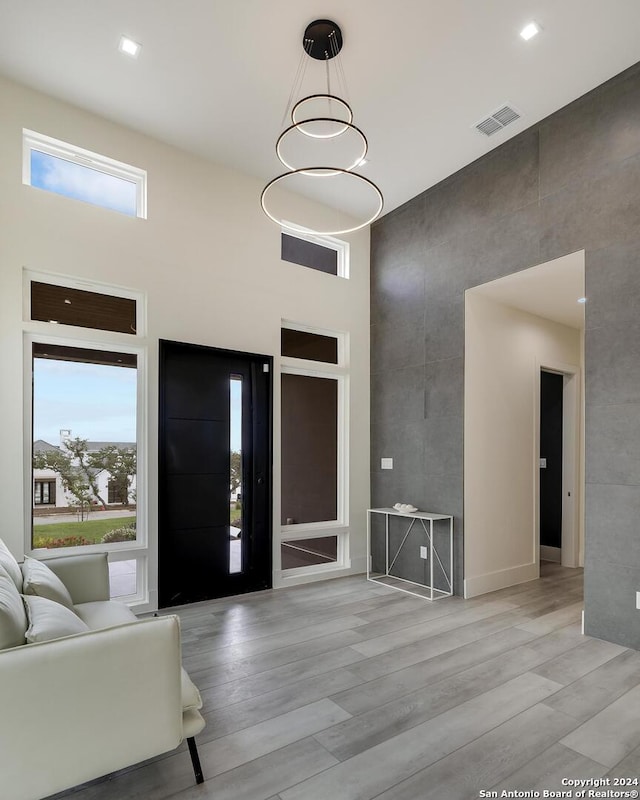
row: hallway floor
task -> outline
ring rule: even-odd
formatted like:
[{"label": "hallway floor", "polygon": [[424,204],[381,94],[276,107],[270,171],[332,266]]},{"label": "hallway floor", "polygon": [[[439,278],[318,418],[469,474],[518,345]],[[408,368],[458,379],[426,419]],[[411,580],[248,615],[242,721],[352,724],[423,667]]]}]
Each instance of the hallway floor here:
[{"label": "hallway floor", "polygon": [[186,746],[162,757],[56,797],[78,800],[313,800],[473,800],[481,790],[566,790],[562,778],[636,777],[640,768],[640,653],[581,635],[582,572],[546,563],[542,579],[471,600],[452,598],[430,603],[356,577],[204,603],[181,609],[184,664],[202,693],[207,726],[198,739],[206,782],[196,787]]}]

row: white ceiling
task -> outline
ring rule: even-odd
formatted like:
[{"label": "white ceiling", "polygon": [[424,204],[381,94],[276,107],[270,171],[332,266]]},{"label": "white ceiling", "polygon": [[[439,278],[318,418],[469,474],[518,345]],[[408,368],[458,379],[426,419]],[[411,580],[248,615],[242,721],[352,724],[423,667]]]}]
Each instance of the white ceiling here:
[{"label": "white ceiling", "polygon": [[[273,150],[300,57],[302,31],[316,17],[334,18],[342,28],[345,42],[342,57],[356,124],[366,132],[370,146],[370,162],[360,170],[383,189],[387,212],[640,59],[640,4],[635,0],[451,0],[322,0],[99,0],[0,0],[0,73],[194,153],[266,179],[282,172]],[[505,102],[513,103],[525,116],[488,140],[470,126]],[[117,44],[123,33],[143,44],[138,61],[118,53]],[[544,26],[541,34],[525,43],[518,32],[532,18]],[[322,90],[321,71],[316,82],[305,87],[312,91]]]},{"label": "white ceiling", "polygon": [[583,329],[585,305],[577,302],[584,294],[584,251],[579,251],[568,255],[504,277],[470,290],[498,302],[547,319],[575,328]]}]

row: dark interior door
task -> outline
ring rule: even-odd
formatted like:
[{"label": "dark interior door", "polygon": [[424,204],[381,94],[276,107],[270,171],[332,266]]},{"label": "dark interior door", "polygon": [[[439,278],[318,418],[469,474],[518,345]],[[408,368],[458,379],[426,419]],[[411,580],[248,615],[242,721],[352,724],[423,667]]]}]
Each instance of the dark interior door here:
[{"label": "dark interior door", "polygon": [[540,457],[547,465],[540,468],[540,544],[544,546],[562,548],[562,499],[563,459],[563,393],[564,375],[541,371],[540,417]]},{"label": "dark interior door", "polygon": [[271,587],[271,434],[272,358],[168,341],[160,341],[159,511],[159,606],[166,607]]}]

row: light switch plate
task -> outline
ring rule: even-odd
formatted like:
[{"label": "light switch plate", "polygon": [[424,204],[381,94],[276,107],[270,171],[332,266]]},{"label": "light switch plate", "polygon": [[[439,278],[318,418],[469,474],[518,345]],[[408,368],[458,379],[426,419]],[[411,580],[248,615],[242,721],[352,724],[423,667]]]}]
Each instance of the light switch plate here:
[{"label": "light switch plate", "polygon": [[393,458],[381,458],[381,469],[385,469],[392,470],[393,468]]},{"label": "light switch plate", "polygon": [[427,553],[427,547],[425,546],[420,546],[420,558],[425,560],[428,558]]},{"label": "light switch plate", "polygon": [[539,461],[539,467],[542,469],[547,468],[547,459],[545,458],[540,458]]}]

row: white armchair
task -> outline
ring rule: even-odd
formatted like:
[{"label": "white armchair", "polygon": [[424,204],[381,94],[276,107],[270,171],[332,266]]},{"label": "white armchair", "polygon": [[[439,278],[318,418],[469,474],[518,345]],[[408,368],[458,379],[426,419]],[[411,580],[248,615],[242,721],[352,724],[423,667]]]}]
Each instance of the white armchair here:
[{"label": "white armchair", "polygon": [[[13,800],[35,800],[174,749],[187,738],[197,783],[203,780],[194,737],[204,726],[199,693],[182,668],[179,621],[175,615],[138,621],[126,606],[109,600],[107,555],[54,558],[46,562],[69,589],[76,613],[92,630],[64,637],[0,650],[0,780],[2,795]],[[6,591],[8,573],[0,566]],[[0,601],[0,626],[2,622],[2,605]]]}]

